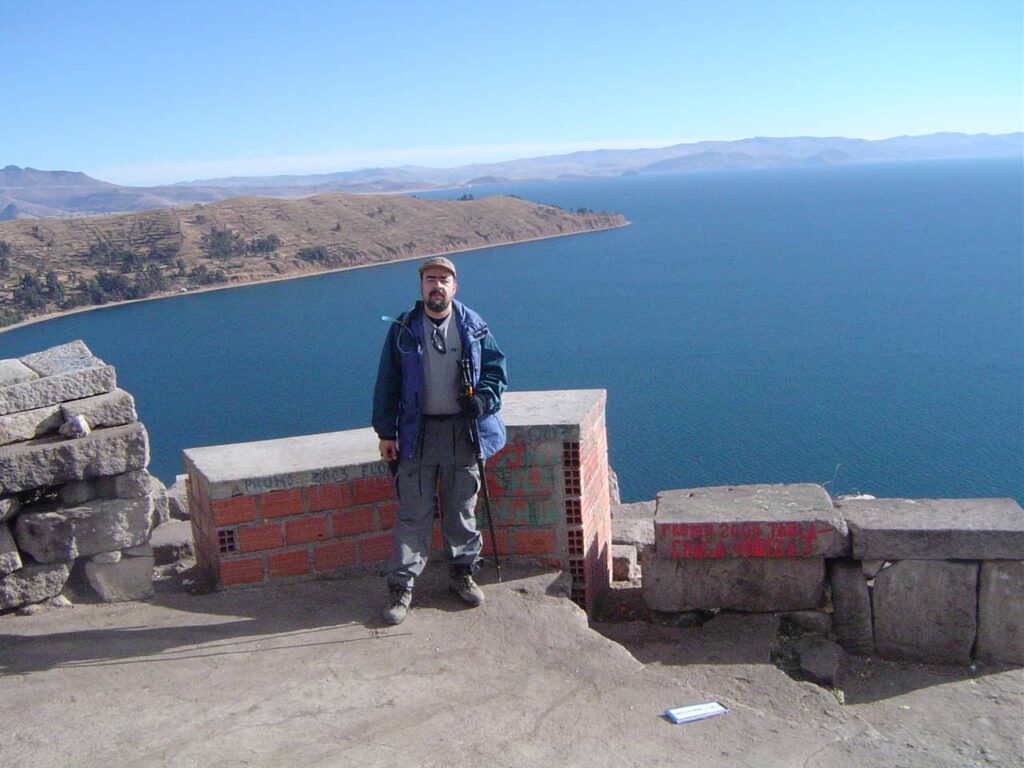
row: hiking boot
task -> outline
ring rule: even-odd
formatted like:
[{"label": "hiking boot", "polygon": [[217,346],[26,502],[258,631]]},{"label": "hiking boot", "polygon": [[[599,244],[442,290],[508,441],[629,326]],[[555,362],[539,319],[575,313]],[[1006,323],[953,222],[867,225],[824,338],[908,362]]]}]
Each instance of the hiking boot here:
[{"label": "hiking boot", "polygon": [[473,580],[471,567],[464,565],[454,565],[449,569],[449,590],[455,594],[464,602],[472,606],[478,606],[484,603],[485,596],[482,590]]},{"label": "hiking boot", "polygon": [[404,620],[411,604],[412,594],[412,589],[402,585],[389,585],[389,601],[382,614],[382,617],[385,622],[392,625],[398,625]]}]

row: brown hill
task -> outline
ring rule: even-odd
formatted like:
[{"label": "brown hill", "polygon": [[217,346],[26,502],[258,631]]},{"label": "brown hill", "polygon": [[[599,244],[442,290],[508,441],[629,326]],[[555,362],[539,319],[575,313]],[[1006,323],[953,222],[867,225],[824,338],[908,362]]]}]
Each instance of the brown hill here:
[{"label": "brown hill", "polygon": [[450,201],[428,200],[396,195],[358,195],[335,193],[299,199],[244,197],[208,204],[88,218],[0,221],[0,325],[12,324],[28,317],[109,302],[131,300],[221,284],[235,284],[425,256],[616,227],[628,223],[621,215],[567,210],[506,196]]}]

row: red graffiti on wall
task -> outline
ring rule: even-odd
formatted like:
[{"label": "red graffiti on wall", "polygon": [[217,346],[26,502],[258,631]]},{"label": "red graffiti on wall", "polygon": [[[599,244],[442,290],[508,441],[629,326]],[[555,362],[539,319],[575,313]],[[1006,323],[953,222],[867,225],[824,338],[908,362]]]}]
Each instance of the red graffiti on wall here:
[{"label": "red graffiti on wall", "polygon": [[799,557],[817,554],[816,545],[819,534],[828,534],[832,529],[826,527],[820,529],[812,522],[755,523],[675,523],[662,526],[663,535],[667,532],[670,544],[671,558],[694,559],[736,557]]}]

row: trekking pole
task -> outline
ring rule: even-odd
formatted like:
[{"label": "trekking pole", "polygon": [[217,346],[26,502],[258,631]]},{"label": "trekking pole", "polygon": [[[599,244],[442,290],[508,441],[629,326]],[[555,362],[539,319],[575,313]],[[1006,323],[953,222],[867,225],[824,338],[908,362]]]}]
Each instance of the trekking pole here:
[{"label": "trekking pole", "polygon": [[[486,515],[490,533],[498,582],[502,582],[494,524],[491,509],[488,485],[486,481],[485,465],[477,421],[474,416],[467,416],[467,421],[470,432],[471,440],[476,453],[476,459],[480,477]],[[472,379],[472,370],[470,358],[459,359],[459,365],[463,394],[468,398],[472,398],[476,394]]]}]

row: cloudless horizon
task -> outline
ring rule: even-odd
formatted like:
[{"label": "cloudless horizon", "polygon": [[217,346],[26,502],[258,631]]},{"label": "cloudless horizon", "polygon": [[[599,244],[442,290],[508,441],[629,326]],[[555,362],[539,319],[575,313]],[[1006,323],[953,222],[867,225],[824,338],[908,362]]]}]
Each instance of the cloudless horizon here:
[{"label": "cloudless horizon", "polygon": [[0,164],[83,172],[105,181],[142,186],[224,176],[326,173],[376,166],[417,165],[444,167],[595,149],[637,148],[758,136],[841,136],[870,139],[943,132],[1007,134],[1024,129],[1024,11],[1018,0],[836,4],[793,2],[777,5],[742,1],[705,4],[671,2],[550,4],[531,0],[505,6],[457,1],[441,5],[314,0],[291,6],[262,0],[125,4],[113,1],[5,0],[0,11],[0,71],[6,72],[4,120],[0,120]]}]

